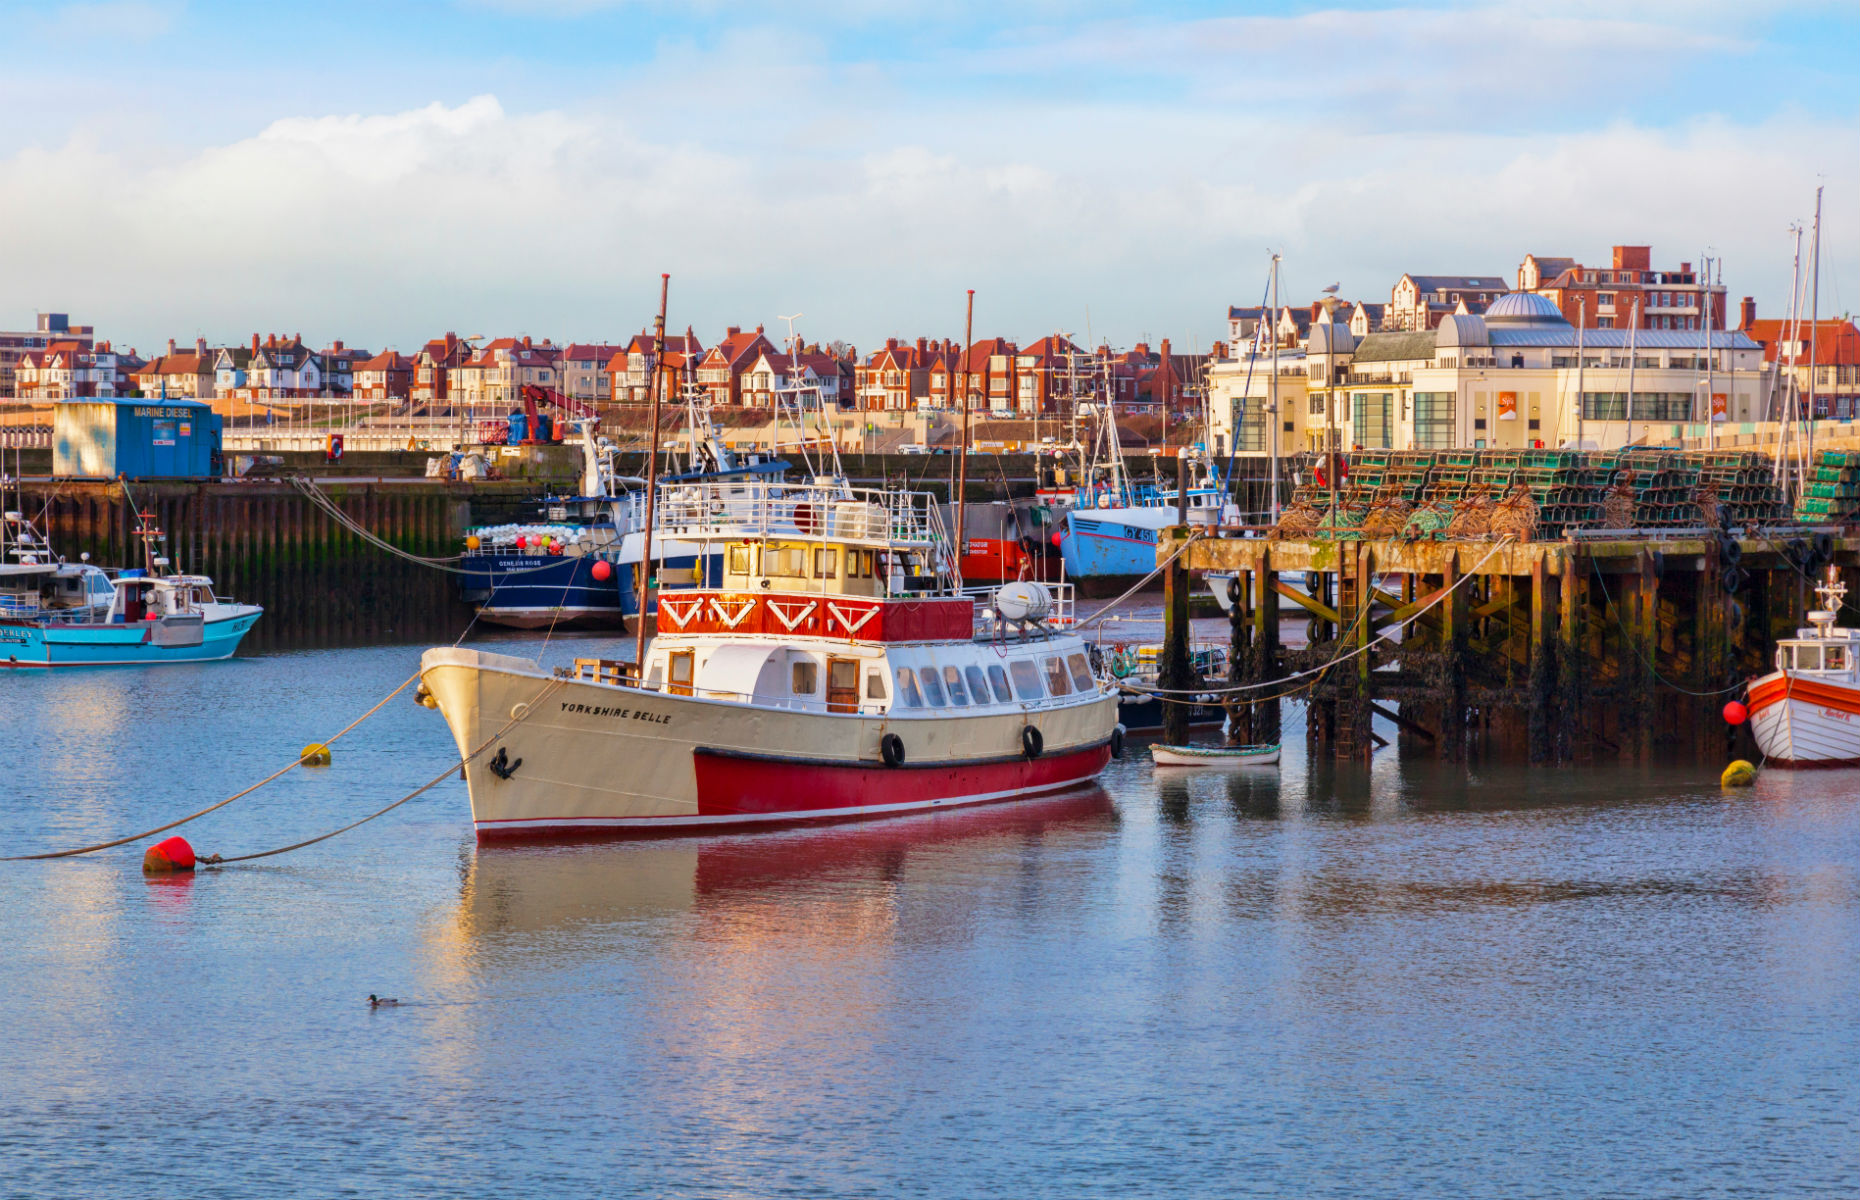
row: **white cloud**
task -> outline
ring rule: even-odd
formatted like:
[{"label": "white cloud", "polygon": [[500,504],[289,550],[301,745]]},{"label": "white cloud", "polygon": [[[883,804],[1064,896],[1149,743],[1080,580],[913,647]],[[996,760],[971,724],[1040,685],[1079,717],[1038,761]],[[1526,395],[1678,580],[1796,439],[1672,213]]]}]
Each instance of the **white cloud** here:
[{"label": "white cloud", "polygon": [[[219,146],[155,150],[77,138],[0,157],[0,227],[36,231],[11,243],[0,279],[0,318],[47,304],[146,345],[172,336],[230,339],[276,329],[402,346],[444,330],[590,338],[641,326],[653,305],[658,271],[673,271],[674,324],[704,331],[805,310],[805,333],[869,343],[890,334],[955,334],[964,287],[978,287],[978,328],[1027,337],[1061,326],[1129,341],[1167,333],[1206,346],[1228,301],[1256,298],[1268,245],[1287,252],[1287,298],[1339,278],[1348,294],[1376,299],[1403,270],[1511,273],[1526,251],[1600,258],[1616,242],[1650,242],[1661,264],[1694,258],[1708,244],[1727,258],[1727,283],[1775,308],[1788,284],[1782,229],[1810,205],[1817,171],[1829,170],[1833,213],[1860,191],[1860,123],[1851,114],[1692,121],[1669,129],[1623,121],[1550,129],[1492,119],[1521,89],[1500,86],[1515,70],[1480,59],[1489,31],[1446,50],[1447,24],[1350,35],[1347,62],[1290,86],[1326,35],[1323,20],[1274,24],[1269,83],[1222,98],[1222,36],[1260,42],[1258,26],[1078,32],[1027,44],[1044,81],[1082,72],[1123,45],[1139,64],[1180,63],[1193,85],[1171,95],[1041,86],[1018,93],[977,87],[949,61],[836,67],[808,36],[745,30],[702,49],[679,45],[570,108],[505,103],[489,95],[392,111],[282,118]],[[1552,32],[1537,41],[1574,65],[1605,51],[1584,34]],[[1553,6],[1480,6],[1474,17],[1533,22]],[[1829,220],[1829,265],[1859,249],[1851,229]],[[1427,104],[1432,79],[1474,107]],[[1643,21],[1648,5],[1621,4],[1622,22]],[[946,69],[954,86],[935,91],[923,79]],[[1398,109],[1415,115],[1398,134],[1387,124]]]}]

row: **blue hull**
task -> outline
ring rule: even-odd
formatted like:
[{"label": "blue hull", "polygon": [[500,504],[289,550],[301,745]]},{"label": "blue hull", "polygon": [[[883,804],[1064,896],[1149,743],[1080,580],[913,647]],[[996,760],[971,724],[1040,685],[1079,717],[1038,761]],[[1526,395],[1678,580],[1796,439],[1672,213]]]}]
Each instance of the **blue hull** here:
[{"label": "blue hull", "polygon": [[1155,569],[1157,531],[1091,517],[1068,512],[1059,547],[1069,579],[1079,580],[1097,577],[1142,576]]},{"label": "blue hull", "polygon": [[262,615],[256,611],[204,624],[201,644],[189,646],[158,646],[149,641],[150,629],[140,624],[60,624],[12,623],[0,625],[0,666],[23,668],[69,666],[148,665],[216,661],[232,657],[243,637]]},{"label": "blue hull", "polygon": [[[459,561],[462,598],[481,605],[481,617],[486,621],[522,628],[575,625],[622,626],[637,616],[639,607],[632,564],[608,563],[613,569],[605,583],[593,577],[595,557],[467,554]],[[688,570],[697,564],[696,555],[666,558],[661,566]],[[720,558],[712,556],[716,571],[720,571]]]}]

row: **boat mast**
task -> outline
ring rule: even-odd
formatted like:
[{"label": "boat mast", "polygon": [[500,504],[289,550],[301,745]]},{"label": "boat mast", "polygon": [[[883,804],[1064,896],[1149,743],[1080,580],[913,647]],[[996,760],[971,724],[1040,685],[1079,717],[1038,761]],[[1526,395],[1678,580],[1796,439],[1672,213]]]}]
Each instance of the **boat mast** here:
[{"label": "boat mast", "polygon": [[1701,262],[1704,268],[1704,286],[1699,293],[1704,307],[1705,329],[1705,407],[1709,449],[1715,449],[1716,439],[1716,415],[1714,407],[1714,388],[1713,323],[1715,315],[1710,292],[1711,270],[1712,259],[1701,254]]},{"label": "boat mast", "polygon": [[1584,359],[1585,345],[1584,328],[1586,324],[1586,297],[1578,295],[1578,320],[1576,332],[1577,361],[1575,382],[1576,386],[1576,443],[1574,448],[1579,451],[1583,449],[1584,437],[1585,399],[1583,388],[1584,380]]},{"label": "boat mast", "polygon": [[661,273],[661,300],[654,327],[653,372],[650,382],[650,407],[647,454],[646,500],[637,606],[634,673],[636,683],[643,687],[645,679],[644,654],[653,563],[653,549],[661,393],[669,273]]},{"label": "boat mast", "polygon": [[1624,447],[1633,445],[1634,404],[1635,398],[1635,372],[1637,356],[1637,335],[1640,316],[1640,301],[1638,295],[1632,303],[1628,343],[1628,373],[1625,414],[1626,420],[1626,431]]},{"label": "boat mast", "polygon": [[1805,486],[1807,465],[1813,454],[1815,429],[1814,423],[1818,415],[1816,400],[1818,396],[1817,371],[1817,350],[1820,240],[1823,187],[1817,186],[1812,242],[1812,252],[1809,357],[1809,397],[1805,417],[1805,437],[1802,460],[1802,480]]},{"label": "boat mast", "polygon": [[974,289],[968,289],[965,322],[965,391],[961,413],[961,425],[958,452],[956,494],[952,497],[955,517],[953,566],[956,577],[960,580],[960,559],[966,547],[965,504],[968,453],[970,434],[970,407],[966,384],[967,369],[973,348],[973,303]]},{"label": "boat mast", "polygon": [[1280,515],[1279,492],[1279,471],[1281,418],[1279,414],[1278,339],[1276,333],[1276,323],[1279,300],[1279,271],[1281,256],[1275,252],[1271,257],[1271,307],[1260,319],[1271,342],[1271,377],[1269,383],[1270,404],[1269,409],[1271,419],[1267,432],[1271,451],[1269,493],[1269,509],[1270,523],[1277,525]]}]

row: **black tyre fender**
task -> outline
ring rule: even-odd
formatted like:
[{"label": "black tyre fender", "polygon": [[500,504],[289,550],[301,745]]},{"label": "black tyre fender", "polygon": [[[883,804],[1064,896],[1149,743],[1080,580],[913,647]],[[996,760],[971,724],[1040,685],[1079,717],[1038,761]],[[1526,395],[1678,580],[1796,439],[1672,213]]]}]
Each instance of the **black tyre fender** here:
[{"label": "black tyre fender", "polygon": [[1043,737],[1039,729],[1029,723],[1023,727],[1020,737],[1023,756],[1028,759],[1036,759],[1043,753]]},{"label": "black tyre fender", "polygon": [[1834,550],[1834,538],[1826,532],[1819,532],[1813,535],[1812,544],[1814,554],[1820,562],[1825,563],[1832,561]]},{"label": "black tyre fender", "polygon": [[1785,547],[1786,557],[1796,566],[1806,568],[1811,552],[1811,548],[1806,540],[1798,537],[1790,540]]},{"label": "black tyre fender", "polygon": [[1726,592],[1732,594],[1739,592],[1747,581],[1747,572],[1739,566],[1731,566],[1721,574],[1721,585]]},{"label": "black tyre fender", "polygon": [[1735,537],[1725,536],[1720,543],[1720,558],[1724,567],[1728,568],[1735,567],[1741,562],[1742,554],[1741,544]]},{"label": "black tyre fender", "polygon": [[1231,604],[1238,606],[1242,601],[1242,590],[1240,577],[1236,574],[1228,580],[1226,588],[1227,597]]},{"label": "black tyre fender", "polygon": [[1113,728],[1110,738],[1110,751],[1112,759],[1121,759],[1124,753],[1125,745],[1125,730],[1122,723],[1116,723]]},{"label": "black tyre fender", "polygon": [[880,738],[880,754],[885,766],[895,768],[902,766],[905,761],[905,747],[899,734],[888,732]]}]

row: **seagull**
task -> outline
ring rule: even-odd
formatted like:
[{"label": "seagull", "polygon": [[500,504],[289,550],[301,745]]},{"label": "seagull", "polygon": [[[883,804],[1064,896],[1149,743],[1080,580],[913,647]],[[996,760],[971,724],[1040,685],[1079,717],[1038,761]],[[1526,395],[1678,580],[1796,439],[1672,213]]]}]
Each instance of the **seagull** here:
[{"label": "seagull", "polygon": [[1340,282],[1336,282],[1322,289],[1323,292],[1329,294],[1336,294],[1340,288]]},{"label": "seagull", "polygon": [[375,1008],[387,1006],[396,1006],[401,1002],[395,998],[380,997],[371,993],[367,998],[371,1008]]}]

